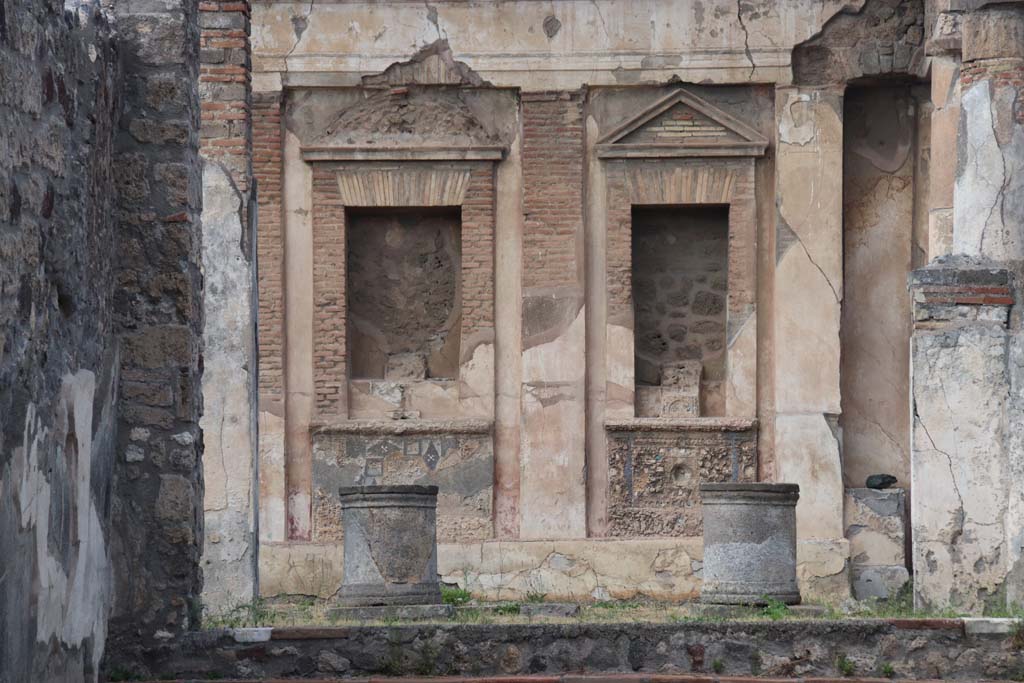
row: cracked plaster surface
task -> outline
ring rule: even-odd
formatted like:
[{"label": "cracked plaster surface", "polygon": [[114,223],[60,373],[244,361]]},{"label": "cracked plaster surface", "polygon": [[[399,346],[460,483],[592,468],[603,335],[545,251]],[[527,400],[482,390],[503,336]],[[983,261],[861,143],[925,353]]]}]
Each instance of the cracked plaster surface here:
[{"label": "cracked plaster surface", "polygon": [[914,343],[914,452],[912,513],[914,544],[915,589],[921,606],[953,606],[970,611],[982,611],[998,592],[1006,573],[1005,530],[1010,474],[1007,459],[1000,456],[1005,431],[1004,416],[1009,387],[1006,372],[1006,334],[1000,327],[981,325],[916,336]]},{"label": "cracked plaster surface", "polygon": [[987,257],[999,260],[1024,260],[1024,236],[1019,228],[1024,217],[1024,125],[1016,124],[1000,113],[1013,111],[1012,103],[1004,100],[1017,96],[1012,88],[994,89],[990,81],[983,80],[973,84],[963,92],[961,102],[959,163],[954,192],[954,252]]},{"label": "cracked plaster surface", "polygon": [[640,597],[667,600],[694,598],[697,594],[703,559],[700,538],[664,539],[611,541],[603,540],[513,542],[489,542],[477,545],[443,545],[439,547],[439,567],[443,581],[453,583],[491,600],[524,599],[531,595],[543,594],[547,600],[584,600],[629,599]]},{"label": "cracked plaster surface", "polygon": [[[250,331],[253,321],[252,301],[249,296],[252,274],[242,213],[244,195],[235,185],[229,172],[219,163],[206,160],[203,171],[203,262],[205,282],[204,300],[206,312],[203,396],[204,412],[200,424],[204,432],[205,451],[203,456],[205,525],[203,562],[205,576],[203,597],[206,604],[215,609],[231,607],[239,595],[252,595],[254,590],[256,518],[252,507],[255,471],[251,456],[255,448],[256,418],[251,409],[255,401],[253,379],[249,370],[255,363],[254,339]],[[240,563],[249,567],[239,570]]]},{"label": "cracked plaster surface", "polygon": [[[0,588],[24,601],[23,612],[16,602],[3,601],[13,616],[19,612],[32,620],[20,626],[35,630],[26,636],[41,650],[51,650],[55,645],[78,650],[94,671],[98,671],[107,636],[107,619],[113,591],[106,536],[92,489],[93,458],[102,458],[103,436],[93,433],[93,403],[97,387],[94,372],[84,370],[63,377],[59,406],[51,422],[34,404],[27,407],[22,443],[12,449],[12,459],[0,471],[0,495],[8,506],[8,518],[0,520],[0,538],[6,539],[8,552],[24,551],[31,555],[32,574],[0,572]],[[56,472],[53,463],[61,462],[66,471]],[[52,458],[48,450],[57,447],[59,459]],[[16,523],[13,534],[9,524]],[[18,585],[28,578],[28,585]]]},{"label": "cracked plaster surface", "polygon": [[[321,4],[304,1],[260,4],[253,8],[253,44],[256,69],[281,72],[338,71],[372,73],[437,40],[456,40],[452,48],[462,55],[473,55],[474,67],[512,80],[521,78],[507,60],[511,54],[539,54],[540,60],[531,71],[536,79],[547,79],[546,87],[579,87],[579,74],[587,72],[590,82],[621,83],[680,70],[693,74],[689,80],[751,80],[763,71],[767,79],[789,82],[791,48],[817,34],[835,15],[861,7],[863,0],[807,0],[779,5],[763,0],[709,0],[699,3],[670,3],[659,0],[625,3],[603,0],[573,3],[499,3],[486,23],[458,2],[425,2],[400,9],[368,2]],[[703,55],[712,49],[721,56],[712,66]],[[595,61],[594,53],[602,53],[606,57]],[[345,50],[339,49],[338,40],[345,42]]]}]

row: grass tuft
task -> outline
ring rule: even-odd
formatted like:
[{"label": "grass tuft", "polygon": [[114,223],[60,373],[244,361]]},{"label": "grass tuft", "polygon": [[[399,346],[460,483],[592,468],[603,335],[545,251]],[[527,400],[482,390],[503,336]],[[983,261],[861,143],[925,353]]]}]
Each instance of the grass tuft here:
[{"label": "grass tuft", "polygon": [[469,591],[457,587],[441,586],[442,603],[457,606],[468,604],[472,599],[472,595]]}]

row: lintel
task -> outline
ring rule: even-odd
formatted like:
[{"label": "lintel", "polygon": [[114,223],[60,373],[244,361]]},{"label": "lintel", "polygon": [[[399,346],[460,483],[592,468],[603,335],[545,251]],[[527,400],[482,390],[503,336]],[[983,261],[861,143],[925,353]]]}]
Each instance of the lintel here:
[{"label": "lintel", "polygon": [[506,148],[502,146],[419,147],[321,147],[311,146],[302,148],[301,153],[304,161],[365,161],[369,162],[386,161],[501,161],[505,156]]}]

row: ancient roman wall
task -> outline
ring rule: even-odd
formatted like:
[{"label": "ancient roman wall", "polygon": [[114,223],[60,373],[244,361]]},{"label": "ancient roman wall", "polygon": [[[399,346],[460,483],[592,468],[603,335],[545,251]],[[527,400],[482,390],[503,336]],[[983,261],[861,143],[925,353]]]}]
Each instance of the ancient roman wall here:
[{"label": "ancient roman wall", "polygon": [[4,317],[2,475],[5,504],[2,530],[8,563],[3,572],[3,678],[13,680],[96,680],[104,653],[127,658],[134,648],[179,634],[198,618],[202,532],[201,432],[199,428],[202,312],[199,219],[197,6],[191,3],[119,8],[107,17],[88,4],[66,11],[59,3],[22,3],[0,22],[5,88],[2,160]]},{"label": "ancient roman wall", "polygon": [[[914,336],[912,350],[913,432],[911,513],[913,521],[915,594],[922,606],[951,605],[970,611],[1000,610],[1020,604],[1022,580],[1020,529],[1022,456],[1020,421],[1022,396],[1019,285],[1024,259],[1024,207],[1019,199],[1024,175],[1024,119],[1021,114],[1024,62],[1024,8],[1010,5],[940,13],[936,41],[944,57],[940,83],[933,82],[933,137],[941,124],[949,156],[935,160],[932,237],[947,255],[913,273]],[[955,150],[949,141],[954,116],[957,120]]]},{"label": "ancient roman wall", "polygon": [[117,435],[118,399],[136,402],[145,389],[127,381],[119,387],[119,362],[114,290],[117,274],[112,245],[117,236],[114,152],[122,94],[120,66],[107,21],[90,7],[65,14],[63,2],[6,3],[0,15],[0,246],[0,510],[0,681],[96,680],[107,637],[107,620],[114,594],[113,567],[118,555],[112,540],[112,512],[118,503],[110,484],[118,453]]},{"label": "ancient roman wall", "polygon": [[[930,108],[910,96],[890,153],[850,166],[851,195],[859,181],[866,196],[844,207],[844,100],[849,82],[889,77],[908,82],[926,75],[924,4],[879,0],[856,2],[732,3],[497,3],[480,16],[461,3],[408,4],[257,2],[253,7],[254,171],[264,186],[260,194],[261,592],[332,595],[340,560],[333,488],[358,481],[437,481],[446,495],[440,563],[444,576],[495,597],[540,590],[573,596],[692,595],[699,584],[699,513],[692,493],[700,478],[799,482],[800,573],[807,598],[849,595],[851,550],[847,529],[861,518],[845,511],[846,486],[863,486],[863,471],[878,469],[909,478],[908,410],[884,410],[887,430],[903,431],[902,448],[876,449],[870,420],[909,385],[843,382],[845,362],[853,378],[880,344],[893,361],[870,370],[907,377],[908,295],[874,321],[880,339],[857,347],[841,330],[870,319],[872,303],[924,261],[941,212],[926,201]],[[444,281],[462,284],[458,380],[422,372],[390,378],[378,351],[370,363],[351,331],[350,265],[366,270],[345,242],[361,209],[461,206],[461,274],[452,257],[438,260]],[[637,207],[713,206],[724,212],[721,274],[690,303],[633,273],[649,272]],[[642,333],[668,335],[666,353],[686,355],[691,335],[705,346],[707,367],[639,368],[634,352],[652,339],[636,339],[637,310]],[[905,237],[896,265],[871,266],[884,234]],[[467,231],[474,205],[493,241],[475,243]],[[636,586],[624,586],[614,563],[632,553]],[[644,578],[664,570],[669,555],[681,561],[664,587]],[[691,315],[701,309],[685,335],[666,318]],[[872,170],[898,188],[878,198]],[[461,186],[462,168],[481,181],[489,168],[488,184]],[[843,253],[857,286],[846,300]],[[874,229],[870,243],[856,242],[854,224]],[[881,552],[875,560],[898,566],[900,560]],[[848,424],[851,450],[842,451]]]}]

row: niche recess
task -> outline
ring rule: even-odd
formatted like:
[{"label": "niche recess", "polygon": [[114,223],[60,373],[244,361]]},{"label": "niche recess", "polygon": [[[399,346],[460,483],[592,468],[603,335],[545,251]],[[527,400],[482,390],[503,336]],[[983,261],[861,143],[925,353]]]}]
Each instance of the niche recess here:
[{"label": "niche recess", "polygon": [[459,368],[461,299],[461,218],[458,207],[385,209],[348,209],[346,219],[347,224],[346,287],[348,318],[347,336],[352,379],[376,379],[398,382],[457,379]]},{"label": "niche recess", "polygon": [[638,417],[659,416],[693,417],[712,414],[721,410],[725,360],[727,319],[729,214],[727,206],[701,205],[697,206],[633,206],[632,211],[632,271],[634,318],[634,365],[636,381],[636,409]]},{"label": "niche recess", "polygon": [[755,417],[757,360],[755,159],[762,156],[769,142],[760,132],[685,88],[673,89],[599,138],[595,152],[604,162],[607,186],[606,235],[607,313],[607,376],[605,422],[610,429],[635,418]]}]

